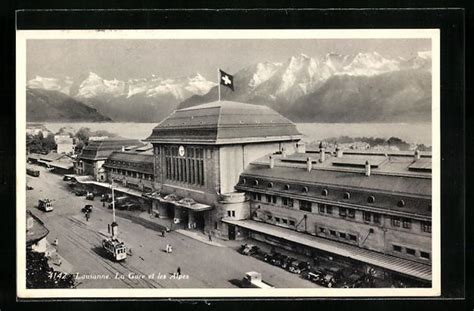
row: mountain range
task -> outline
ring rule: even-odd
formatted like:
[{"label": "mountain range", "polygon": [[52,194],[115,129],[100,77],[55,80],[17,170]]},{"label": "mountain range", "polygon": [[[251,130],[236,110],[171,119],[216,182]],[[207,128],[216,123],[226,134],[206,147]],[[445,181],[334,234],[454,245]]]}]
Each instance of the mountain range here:
[{"label": "mountain range", "polygon": [[[221,87],[221,99],[238,101],[269,106],[296,122],[371,122],[426,121],[430,120],[431,104],[431,52],[420,52],[411,59],[385,57],[375,52],[344,55],[330,53],[318,58],[302,54],[291,57],[286,62],[265,62],[254,64],[242,69],[234,74],[235,91]],[[28,89],[44,89],[62,93],[95,109],[100,113],[117,121],[158,122],[177,109],[217,100],[217,85],[198,74],[189,77],[175,78],[163,78],[155,75],[148,78],[134,79],[123,81],[115,79],[107,80],[91,72],[75,80],[69,77],[59,78],[36,77],[28,82]]]}]

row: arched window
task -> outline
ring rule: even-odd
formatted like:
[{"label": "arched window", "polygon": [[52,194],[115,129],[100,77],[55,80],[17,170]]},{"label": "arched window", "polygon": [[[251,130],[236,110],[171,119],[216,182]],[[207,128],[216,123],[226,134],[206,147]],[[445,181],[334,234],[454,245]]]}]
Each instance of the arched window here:
[{"label": "arched window", "polygon": [[291,185],[287,184],[284,186],[285,190],[290,190],[290,186]]},{"label": "arched window", "polygon": [[345,192],[344,195],[344,199],[350,199],[351,195],[349,192]]},{"label": "arched window", "polygon": [[374,203],[375,201],[375,197],[373,196],[369,196],[367,200],[368,203]]},{"label": "arched window", "polygon": [[257,186],[258,186],[259,183],[257,179],[254,180],[254,185]]},{"label": "arched window", "polygon": [[271,182],[270,181],[267,185],[268,188],[273,188],[273,183]]},{"label": "arched window", "polygon": [[303,192],[306,193],[309,191],[308,187],[304,186],[302,189]]},{"label": "arched window", "polygon": [[399,200],[397,204],[398,207],[404,207],[405,205],[405,201],[403,200]]},{"label": "arched window", "polygon": [[324,196],[327,196],[328,194],[328,190],[327,189],[323,189],[321,194]]}]

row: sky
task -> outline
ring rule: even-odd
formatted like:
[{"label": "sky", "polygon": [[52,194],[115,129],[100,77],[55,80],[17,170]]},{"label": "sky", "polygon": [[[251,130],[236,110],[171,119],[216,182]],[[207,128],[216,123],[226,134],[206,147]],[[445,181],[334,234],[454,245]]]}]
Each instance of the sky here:
[{"label": "sky", "polygon": [[108,39],[53,39],[29,39],[27,43],[27,80],[37,76],[63,78],[67,76],[77,79],[91,71],[106,79],[116,78],[122,80],[149,77],[153,74],[166,78],[193,76],[198,72],[210,81],[217,80],[217,69],[219,68],[231,74],[247,66],[260,62],[283,62],[292,56],[303,53],[312,57],[320,57],[331,52],[342,54],[356,54],[360,52],[377,52],[385,57],[397,58],[402,57],[407,59],[416,55],[418,51],[431,51],[431,39],[238,39],[226,40],[194,39],[180,40],[158,39],[154,40]]}]

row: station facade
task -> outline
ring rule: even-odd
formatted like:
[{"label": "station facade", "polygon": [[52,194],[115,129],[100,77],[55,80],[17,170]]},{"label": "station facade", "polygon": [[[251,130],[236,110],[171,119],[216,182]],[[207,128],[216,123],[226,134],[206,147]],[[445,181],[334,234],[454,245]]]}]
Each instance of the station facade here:
[{"label": "station facade", "polygon": [[[172,218],[175,226],[200,230],[219,237],[228,237],[228,231],[223,228],[224,224],[221,220],[227,216],[235,220],[249,218],[250,206],[245,193],[234,190],[240,175],[251,162],[269,153],[278,152],[294,153],[296,144],[302,137],[293,123],[268,107],[234,102],[220,101],[178,110],[160,123],[146,140],[153,144],[155,160],[155,193],[153,197],[153,208],[162,217]],[[235,232],[231,238],[238,238],[241,232]]]}]

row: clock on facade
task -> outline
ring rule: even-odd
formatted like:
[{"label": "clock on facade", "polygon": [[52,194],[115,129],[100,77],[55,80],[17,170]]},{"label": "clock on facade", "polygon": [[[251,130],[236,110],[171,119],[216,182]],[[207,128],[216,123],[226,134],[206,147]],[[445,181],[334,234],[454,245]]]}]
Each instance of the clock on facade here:
[{"label": "clock on facade", "polygon": [[184,146],[179,146],[178,152],[179,154],[179,156],[183,157],[185,155],[185,151]]}]

